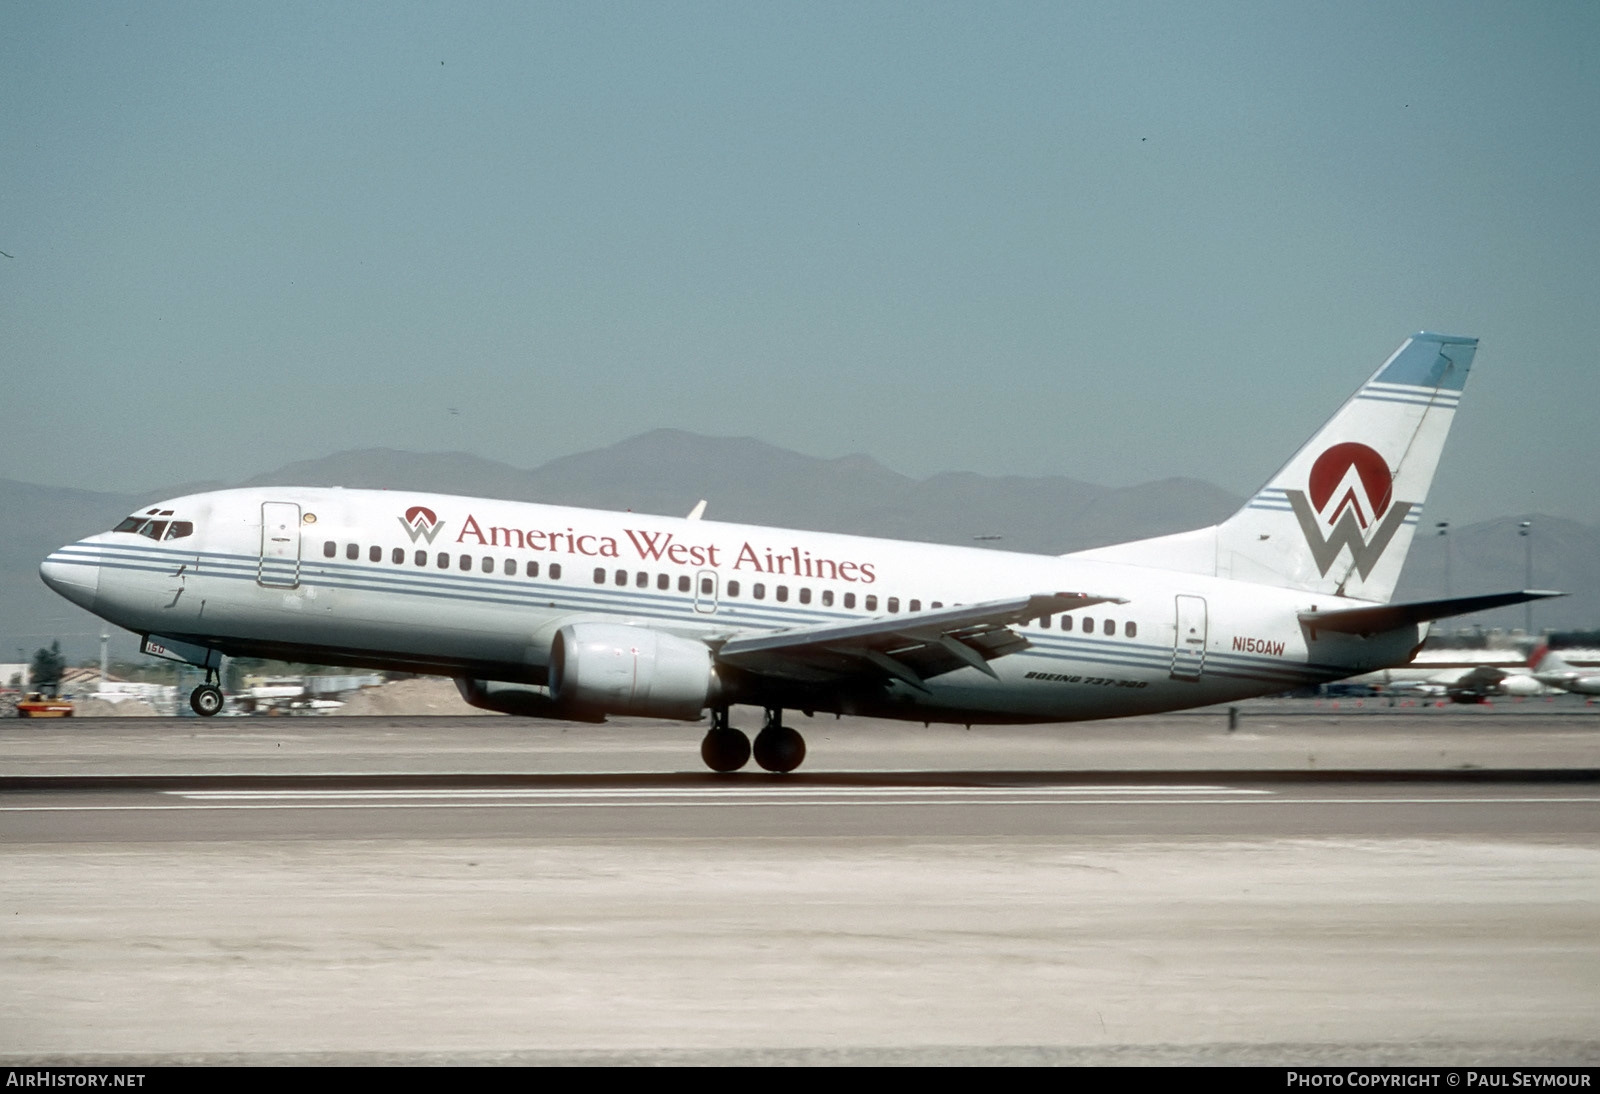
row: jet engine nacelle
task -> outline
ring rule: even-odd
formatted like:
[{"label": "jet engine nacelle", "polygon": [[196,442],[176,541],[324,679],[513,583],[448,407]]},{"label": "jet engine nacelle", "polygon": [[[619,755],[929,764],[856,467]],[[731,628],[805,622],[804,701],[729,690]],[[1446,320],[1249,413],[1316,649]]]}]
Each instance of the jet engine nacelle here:
[{"label": "jet engine nacelle", "polygon": [[549,672],[549,691],[559,707],[568,710],[694,720],[721,695],[710,650],[702,643],[645,628],[617,624],[583,623],[567,625],[558,631],[553,644]]},{"label": "jet engine nacelle", "polygon": [[1534,696],[1542,694],[1545,689],[1543,684],[1532,676],[1521,674],[1507,674],[1500,684],[1502,693],[1513,696]]}]

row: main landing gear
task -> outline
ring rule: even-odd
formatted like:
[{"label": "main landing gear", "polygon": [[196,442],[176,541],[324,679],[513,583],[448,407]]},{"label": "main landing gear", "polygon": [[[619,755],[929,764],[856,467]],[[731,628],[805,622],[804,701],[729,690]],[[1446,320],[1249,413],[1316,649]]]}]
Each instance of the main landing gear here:
[{"label": "main landing gear", "polygon": [[702,742],[701,749],[702,759],[711,770],[718,772],[729,772],[737,770],[746,764],[751,754],[751,745],[747,736],[742,732],[729,726],[727,707],[713,709],[711,726]]},{"label": "main landing gear", "polygon": [[190,705],[195,714],[205,718],[213,716],[221,711],[225,703],[224,695],[216,682],[217,677],[215,669],[207,669],[207,681],[193,690],[190,697]]},{"label": "main landing gear", "polygon": [[757,735],[753,747],[745,734],[729,725],[727,707],[712,709],[712,725],[701,744],[702,758],[708,767],[717,772],[731,772],[743,767],[753,754],[758,765],[768,771],[782,773],[796,770],[804,760],[806,749],[803,737],[795,730],[781,723],[782,711],[778,708],[767,708],[765,725]]}]

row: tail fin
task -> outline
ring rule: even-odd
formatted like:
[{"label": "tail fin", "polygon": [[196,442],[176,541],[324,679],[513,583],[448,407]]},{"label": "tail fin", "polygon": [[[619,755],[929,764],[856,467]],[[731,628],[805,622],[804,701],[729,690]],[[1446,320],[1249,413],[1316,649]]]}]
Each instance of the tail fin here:
[{"label": "tail fin", "polygon": [[1550,652],[1548,641],[1541,641],[1532,648],[1526,663],[1529,671],[1537,671],[1541,663]]},{"label": "tail fin", "polygon": [[1551,649],[1548,641],[1541,641],[1529,656],[1528,666],[1530,671],[1550,673],[1567,672],[1575,671],[1572,665]]},{"label": "tail fin", "polygon": [[1389,601],[1410,544],[1477,346],[1477,340],[1421,332],[1406,341],[1283,468],[1232,517],[1212,529],[1084,552],[1083,557],[1185,569],[1277,586],[1383,602]]}]

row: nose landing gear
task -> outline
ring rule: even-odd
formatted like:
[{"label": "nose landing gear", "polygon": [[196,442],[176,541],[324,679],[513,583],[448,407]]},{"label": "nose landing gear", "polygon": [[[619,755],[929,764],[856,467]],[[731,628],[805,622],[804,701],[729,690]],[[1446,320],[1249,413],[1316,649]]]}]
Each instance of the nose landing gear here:
[{"label": "nose landing gear", "polygon": [[748,736],[728,724],[728,711],[726,707],[713,709],[711,727],[702,741],[701,750],[702,758],[708,767],[717,772],[731,772],[743,767],[753,755],[758,765],[769,772],[784,773],[795,770],[804,760],[806,748],[802,734],[781,723],[782,711],[778,708],[767,708],[766,722],[756,737],[753,748]]},{"label": "nose landing gear", "polygon": [[207,668],[207,682],[196,687],[190,694],[190,705],[195,714],[204,717],[211,717],[220,712],[225,704],[225,698],[220,688],[216,683],[216,670]]}]

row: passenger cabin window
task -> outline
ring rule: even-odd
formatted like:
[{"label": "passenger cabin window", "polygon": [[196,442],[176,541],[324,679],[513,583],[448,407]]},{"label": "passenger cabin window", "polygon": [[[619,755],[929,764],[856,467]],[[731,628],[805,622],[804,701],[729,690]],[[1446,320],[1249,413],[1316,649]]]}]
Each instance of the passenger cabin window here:
[{"label": "passenger cabin window", "polygon": [[495,561],[492,557],[484,556],[481,561],[480,568],[482,573],[491,574],[495,571]]},{"label": "passenger cabin window", "polygon": [[661,591],[669,591],[671,583],[670,575],[663,573],[658,575],[657,582],[657,589]]},{"label": "passenger cabin window", "polygon": [[1114,636],[1116,632],[1116,622],[1110,619],[1105,619],[1103,625],[1103,634],[1106,636]]},{"label": "passenger cabin window", "polygon": [[472,568],[472,560],[471,555],[463,554],[459,556],[459,569],[463,571],[470,571]]},{"label": "passenger cabin window", "polygon": [[789,597],[789,591],[787,586],[780,585],[776,589],[776,600],[780,602],[786,602]]},{"label": "passenger cabin window", "polygon": [[369,548],[369,560],[374,563],[381,562],[382,558],[382,547],[374,545]]},{"label": "passenger cabin window", "polygon": [[765,585],[762,583],[755,583],[752,587],[752,595],[754,599],[761,600],[765,598]]},{"label": "passenger cabin window", "polygon": [[439,552],[437,556],[437,567],[441,569],[448,569],[450,565],[450,555],[446,552]]},{"label": "passenger cabin window", "polygon": [[686,575],[681,575],[678,580],[678,591],[683,592],[689,592],[691,589],[691,579]]},{"label": "passenger cabin window", "polygon": [[805,604],[811,603],[812,597],[812,590],[808,587],[804,587],[799,590],[798,597],[800,603]]},{"label": "passenger cabin window", "polygon": [[868,612],[877,611],[878,603],[878,599],[876,595],[870,594],[865,597],[864,607]]},{"label": "passenger cabin window", "polygon": [[1124,631],[1125,637],[1132,638],[1136,637],[1137,633],[1137,628],[1135,622],[1129,621],[1125,623]]},{"label": "passenger cabin window", "polygon": [[403,548],[397,547],[393,549],[391,558],[392,564],[397,565],[403,564],[405,557],[405,552]]},{"label": "passenger cabin window", "polygon": [[359,559],[360,549],[358,544],[351,543],[346,545],[346,558],[353,561]]},{"label": "passenger cabin window", "polygon": [[912,599],[909,604],[909,611],[914,613],[922,610],[921,602],[917,599]]},{"label": "passenger cabin window", "polygon": [[594,571],[593,578],[595,584],[600,585],[605,584],[607,575],[605,569],[601,567],[596,567]]},{"label": "passenger cabin window", "polygon": [[427,565],[427,551],[419,549],[415,551],[414,558],[414,563],[416,566],[423,567]]},{"label": "passenger cabin window", "polygon": [[730,597],[738,597],[740,589],[740,582],[737,580],[730,580],[726,586],[726,595]]},{"label": "passenger cabin window", "polygon": [[892,614],[898,613],[900,604],[898,597],[889,597],[887,600],[887,611]]},{"label": "passenger cabin window", "polygon": [[1073,617],[1069,615],[1062,615],[1060,622],[1060,629],[1065,632],[1073,629]]},{"label": "passenger cabin window", "polygon": [[834,602],[834,594],[832,590],[823,590],[821,594],[821,605],[831,607]]},{"label": "passenger cabin window", "polygon": [[504,560],[502,571],[505,576],[516,576],[518,564],[516,560],[508,558]]},{"label": "passenger cabin window", "polygon": [[326,541],[324,545],[323,551],[325,558],[334,558],[337,554],[337,545],[335,541]]},{"label": "passenger cabin window", "polygon": [[843,597],[843,607],[847,609],[854,609],[856,605],[856,594],[852,592],[846,592]]},{"label": "passenger cabin window", "polygon": [[527,577],[532,578],[538,577],[539,571],[539,563],[536,561],[529,561],[526,565],[525,572]]},{"label": "passenger cabin window", "polygon": [[560,580],[562,573],[562,566],[558,563],[553,563],[549,568],[549,580]]}]

